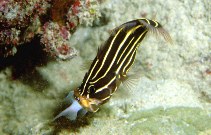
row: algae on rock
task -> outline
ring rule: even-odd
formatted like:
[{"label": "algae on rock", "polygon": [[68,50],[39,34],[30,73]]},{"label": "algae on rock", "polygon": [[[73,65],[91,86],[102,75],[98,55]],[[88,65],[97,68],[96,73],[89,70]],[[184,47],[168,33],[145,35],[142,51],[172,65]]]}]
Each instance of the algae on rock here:
[{"label": "algae on rock", "polygon": [[[209,132],[207,131],[211,129],[211,118],[206,112],[206,111],[199,108],[176,107],[170,108],[165,110],[162,108],[156,108],[151,110],[141,111],[131,114],[131,115],[128,119],[129,122],[130,120],[132,134],[138,135],[143,134],[167,134],[174,134],[185,135],[189,134],[194,135],[198,135],[200,132],[202,135],[203,131],[204,133]],[[211,134],[211,132],[208,133]]]}]

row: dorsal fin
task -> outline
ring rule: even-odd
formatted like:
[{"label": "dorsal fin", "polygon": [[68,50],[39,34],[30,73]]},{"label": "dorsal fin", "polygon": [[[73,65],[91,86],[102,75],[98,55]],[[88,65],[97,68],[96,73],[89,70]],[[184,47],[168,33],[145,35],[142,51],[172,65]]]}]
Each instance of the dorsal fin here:
[{"label": "dorsal fin", "polygon": [[86,70],[89,69],[93,61],[94,60],[89,60],[85,62],[81,65],[80,69],[82,70]]},{"label": "dorsal fin", "polygon": [[126,26],[124,25],[126,24],[123,24],[113,29],[109,32],[110,36],[115,36],[120,29],[122,29],[124,31]]},{"label": "dorsal fin", "polygon": [[105,44],[103,44],[98,47],[97,56],[99,56],[102,52],[106,43],[105,41]]}]

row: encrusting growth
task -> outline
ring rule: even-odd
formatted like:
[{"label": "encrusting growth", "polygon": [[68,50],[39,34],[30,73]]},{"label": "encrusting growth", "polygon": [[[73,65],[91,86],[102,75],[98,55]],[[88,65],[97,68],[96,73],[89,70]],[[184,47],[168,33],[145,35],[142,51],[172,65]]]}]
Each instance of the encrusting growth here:
[{"label": "encrusting growth", "polygon": [[41,39],[41,44],[44,44],[44,50],[50,55],[59,59],[65,60],[71,58],[76,55],[76,51],[72,47],[69,41],[73,32],[76,31],[79,25],[92,25],[93,21],[99,18],[100,14],[99,8],[99,4],[98,0],[21,0],[0,0],[0,57],[5,57],[13,55],[18,51],[17,46],[18,46],[31,41],[35,36],[39,36]]}]

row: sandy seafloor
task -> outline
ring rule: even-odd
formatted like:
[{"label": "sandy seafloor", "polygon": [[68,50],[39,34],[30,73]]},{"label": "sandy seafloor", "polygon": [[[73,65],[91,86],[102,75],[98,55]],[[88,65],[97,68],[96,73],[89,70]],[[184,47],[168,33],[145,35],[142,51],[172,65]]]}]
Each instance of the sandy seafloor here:
[{"label": "sandy seafloor", "polygon": [[[0,72],[0,135],[46,135],[55,134],[66,135],[70,134],[95,135],[127,135],[131,134],[138,135],[195,135],[211,135],[211,31],[211,2],[208,0],[176,0],[172,1],[162,0],[108,0],[102,4],[102,15],[104,19],[102,25],[91,27],[82,27],[72,36],[71,43],[79,52],[78,56],[69,61],[60,61],[50,60],[38,66],[33,67],[33,71],[21,63],[4,67]],[[53,117],[61,110],[61,105],[69,91],[72,90],[80,84],[86,71],[80,70],[83,63],[94,58],[98,47],[105,42],[109,35],[109,31],[123,23],[140,17],[144,15],[148,18],[152,18],[156,14],[157,21],[164,25],[164,28],[169,31],[174,43],[173,45],[168,44],[161,38],[150,35],[144,40],[137,53],[136,61],[132,70],[141,75],[135,88],[131,90],[120,88],[113,96],[109,102],[102,106],[99,112],[91,114],[75,123],[62,119],[52,122]],[[18,79],[11,79],[14,72],[19,75]],[[30,70],[28,72],[22,70]]]}]

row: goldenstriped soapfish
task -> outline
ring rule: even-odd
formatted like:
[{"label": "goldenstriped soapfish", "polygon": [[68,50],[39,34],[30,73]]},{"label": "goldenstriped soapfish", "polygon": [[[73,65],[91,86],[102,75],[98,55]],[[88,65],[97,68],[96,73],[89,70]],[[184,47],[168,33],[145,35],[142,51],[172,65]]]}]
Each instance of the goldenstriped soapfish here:
[{"label": "goldenstriped soapfish", "polygon": [[142,19],[133,20],[125,23],[114,29],[105,44],[99,48],[96,56],[92,63],[88,72],[86,73],[81,85],[72,92],[69,93],[68,98],[73,104],[54,118],[56,119],[62,116],[65,116],[71,120],[76,120],[79,111],[80,115],[84,115],[88,111],[92,112],[96,112],[102,104],[106,103],[110,99],[112,95],[118,88],[121,83],[124,83],[125,80],[130,79],[130,76],[128,76],[128,72],[134,61],[138,47],[148,32],[152,32],[153,33],[162,35],[166,41],[171,42],[171,38],[167,31],[163,29],[160,23],[154,20],[150,20],[145,18],[140,18]]}]

